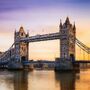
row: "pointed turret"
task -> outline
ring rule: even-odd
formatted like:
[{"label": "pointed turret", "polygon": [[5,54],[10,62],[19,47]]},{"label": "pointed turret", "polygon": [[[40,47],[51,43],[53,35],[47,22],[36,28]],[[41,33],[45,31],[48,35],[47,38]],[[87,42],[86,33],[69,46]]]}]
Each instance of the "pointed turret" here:
[{"label": "pointed turret", "polygon": [[15,28],[14,35],[14,41],[16,37],[16,33],[17,33]]},{"label": "pointed turret", "polygon": [[19,30],[19,33],[23,33],[22,32],[25,34],[24,28],[21,26]]},{"label": "pointed turret", "polygon": [[76,30],[75,22],[74,21],[73,30]]},{"label": "pointed turret", "polygon": [[29,37],[29,31],[27,29],[27,33],[26,37]]},{"label": "pointed turret", "polygon": [[15,28],[14,34],[16,34],[16,30]]},{"label": "pointed turret", "polygon": [[22,31],[24,31],[23,27],[21,26],[19,30],[19,32]]},{"label": "pointed turret", "polygon": [[62,22],[60,18],[60,23],[59,27],[61,30],[62,26]]},{"label": "pointed turret", "polygon": [[23,26],[21,26],[20,29],[23,29]]},{"label": "pointed turret", "polygon": [[67,17],[65,23],[66,24],[70,24],[69,17]]}]

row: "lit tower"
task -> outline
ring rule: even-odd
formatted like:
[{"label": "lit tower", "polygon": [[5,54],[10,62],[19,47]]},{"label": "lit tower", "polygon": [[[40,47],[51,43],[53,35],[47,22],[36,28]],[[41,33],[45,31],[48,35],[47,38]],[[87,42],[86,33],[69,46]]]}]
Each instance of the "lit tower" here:
[{"label": "lit tower", "polygon": [[67,17],[65,22],[63,25],[60,19],[60,24],[59,29],[61,37],[60,38],[60,55],[61,59],[75,60],[75,41],[76,35],[76,31],[75,22],[74,25],[71,24],[68,17]]},{"label": "lit tower", "polygon": [[26,34],[23,28],[24,27],[20,27],[19,31],[17,33],[15,30],[14,39],[15,43],[16,41],[15,45],[16,55],[15,57],[17,62],[18,60],[20,62],[28,60],[28,52],[29,48],[28,50],[29,46],[29,43],[25,42],[18,42],[18,43],[16,42],[23,38],[29,37],[29,33]]}]

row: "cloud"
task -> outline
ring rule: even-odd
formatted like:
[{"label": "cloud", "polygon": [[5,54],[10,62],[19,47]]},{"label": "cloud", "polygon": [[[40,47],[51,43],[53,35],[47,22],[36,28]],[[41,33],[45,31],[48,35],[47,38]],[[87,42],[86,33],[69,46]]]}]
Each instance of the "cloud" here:
[{"label": "cloud", "polygon": [[9,11],[13,10],[24,9],[28,7],[28,6],[31,7],[29,6],[30,2],[31,1],[27,0],[23,1],[25,0],[21,1],[23,0],[0,0],[0,12]]},{"label": "cloud", "polygon": [[30,8],[28,9],[37,8],[51,6],[53,6],[56,5],[54,6],[58,5],[62,5],[63,3],[67,3],[65,4],[69,3],[70,5],[70,3],[77,4],[84,3],[82,4],[88,3],[86,4],[90,3],[90,0],[0,0],[0,12],[10,11],[14,10],[18,10],[21,9],[19,10],[23,9],[21,10],[25,9]]}]

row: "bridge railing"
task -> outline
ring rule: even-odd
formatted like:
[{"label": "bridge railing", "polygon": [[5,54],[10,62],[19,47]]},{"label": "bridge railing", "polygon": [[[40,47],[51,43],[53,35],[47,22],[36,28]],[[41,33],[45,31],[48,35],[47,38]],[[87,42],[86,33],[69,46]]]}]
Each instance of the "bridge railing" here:
[{"label": "bridge railing", "polygon": [[3,53],[0,57],[0,62],[4,62],[10,60],[10,53],[12,52],[10,52],[14,44],[14,42],[9,49]]}]

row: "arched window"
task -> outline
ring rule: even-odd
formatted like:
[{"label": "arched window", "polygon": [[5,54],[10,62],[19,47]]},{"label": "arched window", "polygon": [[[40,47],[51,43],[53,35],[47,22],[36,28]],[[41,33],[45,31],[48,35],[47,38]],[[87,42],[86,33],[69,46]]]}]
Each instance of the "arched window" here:
[{"label": "arched window", "polygon": [[21,33],[21,36],[23,36],[23,33]]}]

